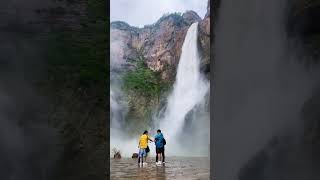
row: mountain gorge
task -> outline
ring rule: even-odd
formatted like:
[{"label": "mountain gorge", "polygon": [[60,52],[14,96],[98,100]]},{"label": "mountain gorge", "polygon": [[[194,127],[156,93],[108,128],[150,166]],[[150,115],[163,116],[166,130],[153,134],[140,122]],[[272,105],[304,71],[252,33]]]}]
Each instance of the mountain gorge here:
[{"label": "mountain gorge", "polygon": [[[208,1],[207,12],[203,20],[193,11],[188,11],[182,14],[178,13],[166,14],[161,17],[158,21],[151,25],[146,25],[141,28],[130,26],[128,23],[119,21],[111,22],[110,27],[110,51],[111,88],[117,86],[125,91],[123,95],[127,102],[127,112],[122,123],[127,124],[128,130],[134,133],[140,133],[141,129],[133,129],[129,127],[140,127],[151,126],[151,122],[155,112],[162,108],[165,103],[164,98],[171,89],[176,76],[177,68],[181,54],[182,45],[184,41],[188,28],[195,22],[199,22],[198,42],[198,46],[200,53],[201,63],[200,67],[203,74],[209,78],[210,70],[210,1]],[[114,86],[111,84],[117,84]]]}]

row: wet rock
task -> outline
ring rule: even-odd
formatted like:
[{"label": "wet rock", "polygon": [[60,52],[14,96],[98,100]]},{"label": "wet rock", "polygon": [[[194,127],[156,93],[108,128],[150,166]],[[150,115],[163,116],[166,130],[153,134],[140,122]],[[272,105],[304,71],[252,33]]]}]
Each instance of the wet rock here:
[{"label": "wet rock", "polygon": [[138,158],[138,153],[133,153],[132,158]]},{"label": "wet rock", "polygon": [[114,155],[114,159],[121,159],[121,154],[120,150],[118,150],[115,148],[113,148],[112,151]]},{"label": "wet rock", "polygon": [[120,152],[116,152],[118,153],[114,154],[114,158],[117,159],[121,159],[121,155]]}]

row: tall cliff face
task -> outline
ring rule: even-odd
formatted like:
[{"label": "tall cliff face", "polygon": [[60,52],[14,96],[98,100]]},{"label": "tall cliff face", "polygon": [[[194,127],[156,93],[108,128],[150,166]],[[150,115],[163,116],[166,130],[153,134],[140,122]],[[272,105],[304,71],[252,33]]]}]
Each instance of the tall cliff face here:
[{"label": "tall cliff face", "polygon": [[210,35],[210,9],[208,6],[208,12],[203,20],[193,11],[188,11],[181,15],[177,13],[173,14],[165,15],[156,22],[156,23],[139,28],[133,27],[124,22],[111,22],[111,62],[115,65],[130,65],[135,59],[143,58],[147,64],[148,67],[154,71],[161,72],[162,79],[169,80],[173,80],[175,71],[181,54],[182,45],[187,31],[190,25],[195,22],[199,22],[199,45],[203,61],[203,64],[209,64],[210,58],[209,59]]},{"label": "tall cliff face", "polygon": [[209,0],[207,6],[207,12],[203,20],[200,22],[199,35],[200,48],[202,61],[201,68],[204,72],[210,72],[210,28],[210,0]]},{"label": "tall cliff face", "polygon": [[[178,13],[164,15],[158,21],[151,25],[147,25],[142,28],[133,27],[123,21],[112,22],[110,26],[110,47],[111,79],[116,79],[114,84],[121,84],[125,92],[128,104],[128,112],[125,119],[129,132],[135,132],[139,133],[142,130],[136,127],[143,127],[150,123],[155,111],[162,108],[165,103],[162,99],[174,81],[178,64],[180,59],[183,43],[187,32],[190,26],[195,22],[199,22],[198,37],[198,43],[201,59],[201,70],[207,75],[209,75],[210,69],[210,1],[208,1],[208,11],[202,20],[194,11],[188,11],[182,14]],[[119,83],[117,77],[119,73],[124,75],[123,82]],[[142,59],[144,65],[140,65]],[[140,122],[141,126],[137,126]]]}]

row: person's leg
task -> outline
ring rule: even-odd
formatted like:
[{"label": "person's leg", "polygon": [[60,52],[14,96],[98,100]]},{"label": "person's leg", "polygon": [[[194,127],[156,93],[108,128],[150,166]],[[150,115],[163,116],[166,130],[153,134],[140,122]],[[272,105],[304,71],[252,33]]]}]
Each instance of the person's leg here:
[{"label": "person's leg", "polygon": [[165,162],[165,150],[163,146],[162,151],[162,162]]},{"label": "person's leg", "polygon": [[156,148],[156,154],[157,152],[156,157],[156,162],[160,161],[159,158],[160,158],[160,154],[161,152],[159,148]]},{"label": "person's leg", "polygon": [[145,162],[147,162],[147,159],[148,155],[147,151],[145,151]]},{"label": "person's leg", "polygon": [[142,149],[142,153],[140,154],[142,154],[142,158],[140,159],[142,159],[142,163],[146,161],[144,161],[146,154],[146,153],[145,149]]},{"label": "person's leg", "polygon": [[159,162],[162,162],[163,157],[162,156],[162,148],[159,148],[159,153],[158,151],[159,155]]},{"label": "person's leg", "polygon": [[145,164],[146,162],[146,158],[147,154],[146,153],[146,149],[143,149],[143,151],[144,157],[143,155],[144,159]]},{"label": "person's leg", "polygon": [[143,163],[143,158],[142,149],[139,149],[138,159],[138,163],[140,163],[141,160]]},{"label": "person's leg", "polygon": [[156,162],[158,162],[158,150],[156,148]]}]

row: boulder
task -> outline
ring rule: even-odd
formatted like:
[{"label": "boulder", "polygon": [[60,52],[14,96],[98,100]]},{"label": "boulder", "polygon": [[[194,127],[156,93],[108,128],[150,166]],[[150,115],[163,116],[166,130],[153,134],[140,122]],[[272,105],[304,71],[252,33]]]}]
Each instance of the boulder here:
[{"label": "boulder", "polygon": [[132,158],[138,158],[138,153],[133,153],[132,156]]},{"label": "boulder", "polygon": [[114,154],[114,159],[121,159],[121,155],[120,152],[118,152]]},{"label": "boulder", "polygon": [[121,154],[120,150],[119,150],[115,148],[113,148],[112,151],[114,155],[114,159],[121,159]]}]

